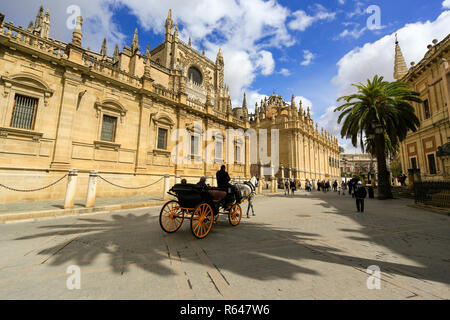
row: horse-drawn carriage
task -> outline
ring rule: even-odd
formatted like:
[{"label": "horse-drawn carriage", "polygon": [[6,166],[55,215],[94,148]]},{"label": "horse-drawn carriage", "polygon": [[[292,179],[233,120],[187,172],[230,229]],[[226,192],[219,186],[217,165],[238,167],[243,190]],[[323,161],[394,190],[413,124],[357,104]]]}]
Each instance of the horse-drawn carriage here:
[{"label": "horse-drawn carriage", "polygon": [[159,220],[161,228],[168,233],[173,233],[179,230],[182,225],[185,218],[190,218],[191,230],[194,236],[199,239],[205,238],[211,230],[213,225],[218,219],[220,214],[226,214],[231,225],[236,226],[240,223],[242,215],[242,210],[240,204],[254,194],[253,190],[250,194],[236,184],[234,191],[217,188],[209,187],[208,188],[194,184],[175,184],[168,193],[178,200],[171,200],[164,205],[161,210]]}]

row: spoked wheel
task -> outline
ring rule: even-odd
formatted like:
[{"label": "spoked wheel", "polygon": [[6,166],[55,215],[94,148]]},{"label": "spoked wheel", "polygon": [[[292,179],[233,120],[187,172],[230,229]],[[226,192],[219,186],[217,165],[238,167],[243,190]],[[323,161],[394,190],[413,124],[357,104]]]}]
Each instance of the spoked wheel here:
[{"label": "spoked wheel", "polygon": [[214,220],[214,216],[212,207],[207,203],[200,203],[195,209],[191,219],[191,230],[193,234],[196,238],[201,239],[205,238],[209,233],[212,227]]},{"label": "spoked wheel", "polygon": [[232,226],[236,226],[240,223],[242,215],[242,210],[240,205],[238,204],[236,204],[232,206],[229,212],[229,221]]},{"label": "spoked wheel", "polygon": [[181,226],[184,220],[184,211],[180,207],[179,202],[173,200],[166,203],[161,210],[159,219],[160,225],[163,230],[168,233],[173,233],[177,231]]}]

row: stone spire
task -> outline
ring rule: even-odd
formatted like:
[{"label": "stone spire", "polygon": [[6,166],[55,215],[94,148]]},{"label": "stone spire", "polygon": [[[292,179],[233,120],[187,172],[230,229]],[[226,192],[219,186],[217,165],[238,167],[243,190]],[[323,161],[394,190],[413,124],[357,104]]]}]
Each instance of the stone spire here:
[{"label": "stone spire", "polygon": [[106,57],[107,55],[107,42],[106,38],[104,38],[101,49],[100,53],[102,57]]},{"label": "stone spire", "polygon": [[291,104],[291,108],[295,109],[296,111],[296,108],[295,97],[293,93],[292,95]]},{"label": "stone spire", "polygon": [[174,37],[174,41],[178,39],[179,33],[178,26],[178,22],[175,27]]},{"label": "stone spire", "polygon": [[115,63],[119,61],[119,48],[118,44],[116,44],[113,56],[113,63]]},{"label": "stone spire", "polygon": [[299,115],[301,116],[303,113],[302,100],[300,100],[299,103]]},{"label": "stone spire", "polygon": [[42,28],[44,17],[44,7],[41,5],[36,17],[35,24],[35,30],[40,31],[41,26]]},{"label": "stone spire", "polygon": [[243,103],[242,108],[247,108],[246,94],[244,91]]},{"label": "stone spire", "polygon": [[78,16],[76,20],[76,25],[75,29],[73,33],[72,43],[73,45],[81,47],[82,43],[82,34],[81,30],[83,21],[83,18],[80,16]]},{"label": "stone spire", "polygon": [[139,53],[139,49],[138,36],[138,30],[136,27],[134,34],[132,43],[131,47],[131,51],[133,55],[137,53]]},{"label": "stone spire", "polygon": [[43,19],[41,29],[41,34],[40,32],[41,37],[45,38],[49,38],[50,34],[50,15],[49,10],[47,10],[45,16]]},{"label": "stone spire", "polygon": [[244,93],[243,104],[242,108],[243,112],[243,114],[246,120],[248,119],[248,111],[246,97],[246,93]]},{"label": "stone spire", "polygon": [[168,36],[172,34],[173,24],[172,15],[172,11],[173,10],[169,9],[168,16],[166,20],[165,26],[166,40],[168,40]]},{"label": "stone spire", "polygon": [[148,42],[147,45],[147,47],[145,55],[144,55],[146,59],[150,60],[151,58],[150,46]]},{"label": "stone spire", "polygon": [[308,105],[307,110],[307,118],[310,119],[311,117],[310,111],[310,107]]},{"label": "stone spire", "polygon": [[408,73],[408,69],[404,58],[396,35],[395,50],[395,56],[394,73],[394,77],[397,81],[401,79]]},{"label": "stone spire", "polygon": [[[32,21],[30,21],[27,31],[32,32],[34,28],[34,22]],[[1,21],[0,23],[1,25]]]},{"label": "stone spire", "polygon": [[191,37],[189,37],[188,46],[191,47],[192,46]]}]

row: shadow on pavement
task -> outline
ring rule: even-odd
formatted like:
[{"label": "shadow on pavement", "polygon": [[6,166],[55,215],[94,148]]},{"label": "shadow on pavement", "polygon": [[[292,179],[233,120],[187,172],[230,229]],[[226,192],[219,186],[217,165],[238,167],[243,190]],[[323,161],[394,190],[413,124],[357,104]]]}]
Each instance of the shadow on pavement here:
[{"label": "shadow on pavement", "polygon": [[[42,226],[45,232],[19,238],[15,240],[35,239],[53,236],[76,235],[73,239],[42,250],[38,254],[48,257],[44,262],[56,266],[69,263],[81,266],[91,265],[102,255],[107,255],[109,263],[114,273],[122,274],[128,271],[131,264],[149,272],[168,277],[174,273],[167,262],[175,252],[184,261],[197,264],[202,264],[193,247],[199,247],[222,269],[248,278],[261,280],[278,279],[294,279],[296,274],[320,275],[318,271],[301,266],[301,261],[310,260],[365,269],[372,265],[378,265],[384,271],[450,284],[449,262],[450,242],[448,238],[441,239],[448,251],[438,251],[442,248],[435,249],[432,260],[425,253],[433,249],[434,241],[422,243],[419,250],[413,246],[418,242],[414,237],[408,238],[408,232],[394,235],[378,236],[382,232],[393,230],[392,227],[401,224],[419,223],[415,215],[409,216],[384,210],[373,212],[368,208],[366,216],[356,215],[350,217],[362,227],[358,230],[341,229],[352,234],[350,238],[356,241],[369,241],[386,247],[416,262],[422,266],[414,266],[371,259],[363,259],[346,254],[340,249],[315,243],[315,239],[320,240],[320,234],[303,232],[261,223],[246,223],[244,218],[239,226],[233,227],[222,217],[205,240],[197,240],[192,236],[188,218],[176,234],[165,234],[160,228],[157,216],[146,214],[129,214],[125,215],[113,214],[106,219],[79,219],[77,224]],[[316,192],[307,196],[321,202],[315,205],[329,209],[325,214],[341,214],[349,211],[348,200],[344,203],[336,202],[332,195],[326,195]],[[282,195],[269,196],[274,199],[285,197]],[[300,193],[297,198],[305,198]],[[442,261],[437,263],[439,255]],[[168,250],[170,241],[172,249]]]}]

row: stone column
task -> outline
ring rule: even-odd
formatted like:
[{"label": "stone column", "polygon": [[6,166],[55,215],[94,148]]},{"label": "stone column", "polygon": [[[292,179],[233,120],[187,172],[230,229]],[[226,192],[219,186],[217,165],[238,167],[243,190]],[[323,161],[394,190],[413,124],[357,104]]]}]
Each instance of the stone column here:
[{"label": "stone column", "polygon": [[87,194],[85,207],[88,208],[94,207],[95,205],[96,193],[97,183],[98,171],[91,171],[89,177],[88,190]]},{"label": "stone column", "polygon": [[179,184],[181,181],[181,176],[180,175],[176,175],[175,178],[175,184]]},{"label": "stone column", "polygon": [[64,209],[70,209],[74,207],[74,201],[76,190],[78,174],[78,170],[70,170],[68,176],[68,180],[64,204]]},{"label": "stone column", "polygon": [[[138,132],[137,150],[136,161],[136,171],[145,171],[147,167],[147,153],[149,149],[149,144],[148,137],[150,136],[154,137],[159,133],[155,131],[155,126],[153,123],[149,123],[150,121],[150,108],[153,102],[149,99],[143,98],[140,105],[139,125]],[[170,132],[168,132],[167,142],[169,145],[170,137]],[[151,136],[149,133],[152,132]]]},{"label": "stone column", "polygon": [[51,167],[62,168],[66,169],[70,168],[72,152],[72,137],[73,123],[76,116],[76,109],[78,102],[79,92],[81,91],[80,86],[82,79],[80,76],[66,72],[63,77],[63,86],[62,99],[59,111],[59,119],[57,125],[57,132]]}]

